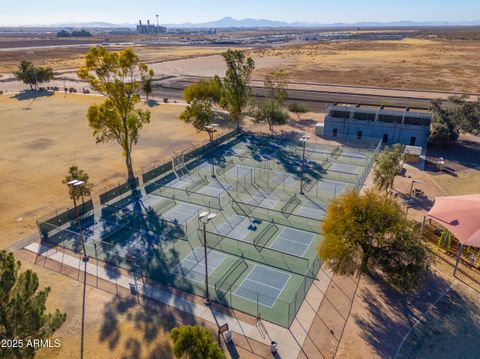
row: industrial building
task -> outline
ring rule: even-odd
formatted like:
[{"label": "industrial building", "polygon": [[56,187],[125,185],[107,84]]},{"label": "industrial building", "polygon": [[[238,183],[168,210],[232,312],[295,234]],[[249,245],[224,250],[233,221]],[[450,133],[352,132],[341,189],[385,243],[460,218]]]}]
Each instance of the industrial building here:
[{"label": "industrial building", "polygon": [[385,144],[392,144],[399,143],[404,145],[424,147],[427,146],[432,116],[430,111],[426,110],[396,107],[353,104],[342,104],[336,103],[328,108],[328,112],[323,126],[318,126],[316,130],[317,134],[332,139],[352,138],[353,137],[359,140],[363,138],[381,138]]},{"label": "industrial building", "polygon": [[150,20],[147,20],[147,24],[142,24],[142,20],[139,20],[139,23],[136,28],[137,29],[137,33],[142,34],[153,35],[166,32],[166,27],[157,25],[150,24]]}]

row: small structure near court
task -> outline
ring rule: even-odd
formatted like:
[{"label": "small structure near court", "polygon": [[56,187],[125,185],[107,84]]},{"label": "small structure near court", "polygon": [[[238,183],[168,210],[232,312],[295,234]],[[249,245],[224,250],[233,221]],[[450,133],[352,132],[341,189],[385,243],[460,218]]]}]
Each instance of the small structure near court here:
[{"label": "small structure near court", "polygon": [[454,235],[460,243],[454,273],[454,275],[459,264],[464,246],[468,246],[480,248],[480,194],[473,195],[438,197],[436,198],[433,208],[428,212],[426,216],[432,219],[441,225]]},{"label": "small structure near court", "polygon": [[385,106],[376,106],[357,104],[337,103],[329,107],[324,125],[323,136],[330,139],[336,139],[340,140],[351,137],[356,137],[359,141],[363,138],[380,138],[384,144],[393,144],[398,143],[413,146],[426,147],[430,131],[430,125],[432,118],[431,111],[420,109]]},{"label": "small structure near court", "polygon": [[405,155],[404,160],[405,163],[419,163],[422,152],[422,147],[416,146],[405,146],[404,155]]}]

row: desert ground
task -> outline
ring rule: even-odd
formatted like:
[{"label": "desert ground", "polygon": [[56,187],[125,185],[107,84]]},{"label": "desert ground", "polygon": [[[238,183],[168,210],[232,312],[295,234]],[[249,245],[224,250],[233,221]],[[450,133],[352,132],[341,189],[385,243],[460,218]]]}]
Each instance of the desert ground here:
[{"label": "desert ground", "polygon": [[[84,65],[85,59],[85,55],[91,46],[87,45],[80,45],[71,47],[52,47],[36,48],[27,51],[24,49],[0,51],[0,63],[1,61],[0,73],[10,73],[18,69],[18,64],[25,59],[33,62],[39,66],[51,66],[56,71],[74,70]],[[151,63],[209,55],[222,53],[226,50],[220,47],[180,46],[145,46],[133,45],[113,45],[108,47],[113,51],[123,50],[126,47],[131,46],[140,57],[142,62]],[[3,44],[0,40],[0,50]]]},{"label": "desert ground", "polygon": [[[251,53],[256,58],[282,59],[281,63],[273,68],[282,69],[287,73],[290,80],[302,82],[311,82],[395,88],[439,90],[465,92],[480,92],[480,79],[478,75],[480,71],[480,41],[431,40],[408,38],[400,41],[382,41],[328,42],[279,48],[255,50]],[[263,69],[256,72],[256,77],[262,78],[268,70]]]},{"label": "desert ground", "polygon": [[[477,75],[480,71],[480,40],[408,38],[400,41],[359,41],[306,43],[292,46],[271,47],[247,50],[256,63],[256,68],[253,78],[262,80],[268,72],[277,69],[285,70],[289,81],[407,89],[475,93],[480,92],[480,80]],[[190,75],[205,76],[222,75],[226,72],[224,62],[221,56],[214,56],[226,51],[224,47],[203,47],[132,45],[142,60],[150,65],[158,75]],[[24,50],[0,52],[0,60],[2,64],[0,71],[5,77],[9,77],[22,59],[29,58],[39,65],[50,65],[57,71],[73,71],[84,63],[84,56],[89,46],[77,47],[36,49],[28,54]],[[118,46],[112,45],[111,50],[119,50]],[[181,61],[167,61],[176,59]]]},{"label": "desert ground", "polygon": [[[3,180],[0,189],[0,226],[2,230],[0,236],[0,248],[4,248],[34,231],[35,219],[46,215],[56,209],[71,206],[65,186],[61,182],[68,171],[69,165],[76,164],[86,170],[95,186],[94,198],[107,187],[120,183],[126,178],[126,170],[121,149],[116,143],[96,144],[86,118],[86,112],[89,106],[103,100],[97,96],[67,95],[59,94],[34,98],[20,94],[16,95],[0,96],[0,107],[2,115],[0,121],[0,175]],[[183,109],[183,105],[163,104],[148,108],[151,112],[151,122],[142,132],[139,142],[134,150],[133,157],[136,174],[141,175],[141,168],[155,162],[162,162],[171,156],[171,150],[181,150],[199,142],[208,140],[206,134],[197,134],[193,128],[176,119]]]}]

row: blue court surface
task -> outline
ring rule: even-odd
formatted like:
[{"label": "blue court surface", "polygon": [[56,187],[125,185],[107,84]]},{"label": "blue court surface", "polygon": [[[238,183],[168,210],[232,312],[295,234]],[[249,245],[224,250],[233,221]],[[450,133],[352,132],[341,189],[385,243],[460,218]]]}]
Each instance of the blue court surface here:
[{"label": "blue court surface", "polygon": [[329,168],[329,170],[332,170],[345,173],[354,174],[358,173],[359,171],[359,167],[355,165],[346,164],[340,163],[333,163]]},{"label": "blue court surface", "polygon": [[248,218],[236,215],[232,215],[226,219],[226,221],[217,228],[217,233],[237,240],[243,241],[252,230],[251,226],[251,222]]},{"label": "blue court surface", "polygon": [[253,171],[253,168],[251,167],[237,164],[232,168],[225,172],[225,176],[234,177],[244,177],[250,175],[252,175]]},{"label": "blue court surface", "polygon": [[344,182],[340,181],[331,180],[327,179],[323,179],[323,180],[318,181],[315,187],[320,192],[327,192],[332,194],[333,195],[339,195],[347,189],[348,184]]},{"label": "blue court surface", "polygon": [[190,184],[194,182],[193,178],[189,176],[182,177],[184,178],[178,179],[178,178],[172,181],[168,184],[168,186],[179,189],[184,189]]},{"label": "blue court surface", "polygon": [[212,182],[196,191],[198,193],[204,194],[210,196],[219,197],[225,194],[227,193],[225,192],[231,188],[228,184],[221,185],[218,183]]},{"label": "blue court surface", "polygon": [[[341,153],[341,155],[345,156],[349,156],[358,159],[368,160],[369,157],[367,156],[363,153],[359,151],[346,149],[343,149]],[[368,153],[370,151],[365,151],[365,153]]]},{"label": "blue court surface", "polygon": [[275,193],[268,194],[264,192],[257,191],[247,203],[259,207],[272,209],[279,203],[279,199],[278,195],[274,194]]},{"label": "blue court surface", "polygon": [[292,254],[299,257],[303,257],[314,239],[315,235],[316,234],[292,228],[283,228],[275,240],[271,243],[270,248],[286,253]]},{"label": "blue court surface", "polygon": [[[176,266],[171,272],[175,274],[198,282],[203,283],[205,279],[205,272],[204,249],[200,247],[197,247]],[[223,254],[214,250],[210,250],[207,254],[208,258],[208,272],[209,276],[213,273],[218,266],[225,260],[226,256]]]},{"label": "blue court surface", "polygon": [[202,209],[202,207],[193,204],[187,203],[180,203],[169,210],[162,215],[162,218],[168,221],[176,223],[185,223],[189,221],[195,217],[198,217],[198,215]]},{"label": "blue court surface", "polygon": [[260,265],[255,265],[248,275],[234,293],[235,295],[260,304],[272,308],[285,287],[291,275],[283,271]]},{"label": "blue court surface", "polygon": [[319,204],[311,201],[307,199],[302,205],[296,212],[295,214],[305,217],[317,220],[320,220],[324,218],[326,214],[328,204],[326,203]]}]

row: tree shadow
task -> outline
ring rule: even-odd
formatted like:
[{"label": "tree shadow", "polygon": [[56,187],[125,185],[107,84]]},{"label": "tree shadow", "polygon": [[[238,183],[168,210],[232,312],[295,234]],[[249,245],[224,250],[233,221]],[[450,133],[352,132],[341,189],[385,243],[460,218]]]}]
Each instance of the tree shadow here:
[{"label": "tree shadow", "polygon": [[427,276],[423,286],[417,293],[409,295],[398,292],[385,283],[379,274],[373,273],[363,277],[368,285],[360,288],[357,294],[361,302],[365,303],[368,315],[354,315],[353,318],[360,329],[362,337],[375,351],[381,358],[392,358],[405,335],[425,311],[450,287],[450,283],[430,272]]},{"label": "tree shadow", "polygon": [[11,97],[13,100],[13,98],[20,101],[37,99],[38,98],[45,97],[49,97],[54,95],[54,91],[42,90],[37,90],[39,91],[31,90],[27,90],[20,92]]},{"label": "tree shadow", "polygon": [[[143,308],[135,310],[137,303],[132,300],[117,297],[104,307],[104,316],[99,338],[101,342],[107,343],[111,351],[117,348],[121,340],[123,340],[123,350],[121,358],[129,359],[148,358],[168,358],[173,357],[172,350],[169,341],[160,338],[177,325],[175,317],[167,310],[155,306],[146,304]],[[121,338],[129,334],[122,333],[118,317],[125,318],[126,322],[133,326],[136,333],[138,333],[140,338],[129,336],[126,338]],[[155,343],[158,339],[162,339],[160,343]],[[152,344],[153,348],[147,349]]]},{"label": "tree shadow", "polygon": [[426,315],[425,319],[414,328],[406,340],[397,358],[446,358],[476,358],[480,357],[480,347],[477,345],[480,338],[480,320],[477,314],[480,310],[480,306],[469,298],[460,294],[456,291],[452,290]]},{"label": "tree shadow", "polygon": [[[238,156],[233,149],[236,144],[242,142],[246,143],[245,149],[248,151],[239,157],[248,157],[257,163],[256,167],[262,167],[262,162],[272,160],[286,172],[290,174],[295,178],[300,179],[301,166],[303,157],[300,150],[301,144],[298,140],[298,132],[291,131],[285,132],[280,136],[258,135],[243,134],[237,138],[237,142],[231,142],[226,146],[217,148],[215,152],[215,156],[217,163],[221,166],[229,162],[229,156]],[[306,159],[305,162],[304,173],[306,182],[310,182],[313,179],[318,180],[327,176],[327,170],[317,162]],[[298,146],[298,151],[294,150]]]},{"label": "tree shadow", "polygon": [[305,130],[306,128],[309,129],[316,124],[317,124],[318,121],[311,119],[300,119],[296,118],[294,119],[289,121],[288,124],[293,127],[300,130]]},{"label": "tree shadow", "polygon": [[409,193],[405,193],[397,191],[395,191],[395,196],[399,198],[406,203],[410,200],[409,207],[409,208],[428,211],[429,210],[433,207],[434,200],[429,198],[426,196],[415,196],[412,192],[411,200]]},{"label": "tree shadow", "polygon": [[454,175],[460,171],[464,170],[465,168],[470,169],[478,169],[480,166],[480,142],[463,137],[458,142],[451,144],[448,148],[430,147],[428,149],[428,154],[426,164],[426,170],[432,172],[438,172],[436,165],[437,160],[441,157],[446,161],[450,169],[447,173]]}]

